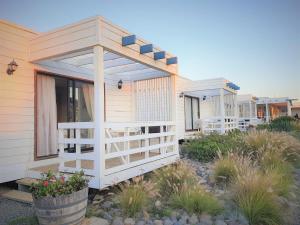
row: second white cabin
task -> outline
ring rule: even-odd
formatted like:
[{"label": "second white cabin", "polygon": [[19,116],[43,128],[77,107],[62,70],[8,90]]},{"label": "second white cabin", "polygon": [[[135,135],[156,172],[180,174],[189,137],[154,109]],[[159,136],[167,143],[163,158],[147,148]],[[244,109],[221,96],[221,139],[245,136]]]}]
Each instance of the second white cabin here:
[{"label": "second white cabin", "polygon": [[252,95],[248,94],[244,94],[246,95],[238,95],[237,100],[238,98],[239,117],[239,128],[241,131],[245,131],[250,128],[248,127],[255,126],[260,123],[260,120],[257,119],[257,109],[256,102],[257,98]]},{"label": "second white cabin", "polygon": [[238,128],[238,117],[237,96],[238,86],[231,82],[223,78],[218,78],[214,79],[193,81],[179,76],[177,76],[176,87],[177,109],[177,131],[179,139],[189,138],[199,131],[205,134],[213,132],[225,133],[231,130]]}]

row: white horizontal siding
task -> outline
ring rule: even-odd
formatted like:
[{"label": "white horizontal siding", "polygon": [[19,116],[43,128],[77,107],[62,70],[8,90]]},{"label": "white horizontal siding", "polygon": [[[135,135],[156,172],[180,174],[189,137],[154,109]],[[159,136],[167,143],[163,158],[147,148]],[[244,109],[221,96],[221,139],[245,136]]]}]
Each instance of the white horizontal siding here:
[{"label": "white horizontal siding", "polygon": [[[34,138],[34,75],[33,66],[28,61],[29,41],[35,34],[19,27],[0,21],[0,183],[18,179],[24,177],[28,163],[33,160]],[[6,74],[7,65],[14,58],[19,66],[11,77]]]},{"label": "white horizontal siding", "polygon": [[106,113],[106,121],[109,122],[129,122],[133,120],[133,102],[132,93],[132,83],[130,82],[123,83],[122,89],[118,89],[117,85],[118,81],[112,82],[113,81],[108,81],[105,85],[105,91]]}]

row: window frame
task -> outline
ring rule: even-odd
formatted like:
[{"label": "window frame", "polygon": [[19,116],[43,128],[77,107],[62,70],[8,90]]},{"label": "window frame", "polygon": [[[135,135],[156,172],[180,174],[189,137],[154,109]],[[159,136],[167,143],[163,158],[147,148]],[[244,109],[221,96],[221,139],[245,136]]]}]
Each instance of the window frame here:
[{"label": "window frame", "polygon": [[[197,106],[198,104],[197,111],[197,119],[201,118],[200,117],[200,101],[199,97],[189,96],[190,95],[185,95],[184,98],[184,117],[185,127],[185,131],[196,131],[199,129],[195,128],[194,127],[194,120],[193,107],[194,109],[193,99],[196,99],[197,101]],[[186,109],[185,98],[187,98],[191,99],[191,124],[192,129],[187,129],[186,126]]]}]

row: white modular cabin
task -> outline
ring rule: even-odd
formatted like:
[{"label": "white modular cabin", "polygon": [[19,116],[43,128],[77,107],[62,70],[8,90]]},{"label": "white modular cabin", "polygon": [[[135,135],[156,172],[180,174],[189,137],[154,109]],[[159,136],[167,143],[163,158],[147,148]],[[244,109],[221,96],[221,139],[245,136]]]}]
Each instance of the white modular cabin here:
[{"label": "white modular cabin", "polygon": [[[90,177],[89,187],[100,189],[174,162],[179,159],[178,146],[176,135],[176,110],[175,85],[177,73],[177,58],[101,17],[97,16],[44,33],[38,33],[5,21],[0,21],[0,158],[0,183],[27,177],[39,178],[41,172],[46,172],[50,169],[55,172],[73,173],[82,170]],[[7,74],[8,64],[14,59],[18,66],[12,75]]]},{"label": "white modular cabin", "polygon": [[260,123],[258,119],[257,118],[257,113],[256,102],[257,98],[254,96],[250,94],[245,94],[243,95],[238,95],[237,97],[239,113],[239,128],[241,131],[245,131],[250,128],[248,127],[255,126]]},{"label": "white modular cabin", "polygon": [[259,97],[256,102],[257,106],[257,115],[258,119],[262,120],[263,122],[268,123],[272,120],[281,116],[291,116],[292,114],[291,110],[292,104],[292,100],[294,100],[287,97],[275,98],[263,97]]},{"label": "white modular cabin", "polygon": [[207,134],[212,132],[225,133],[231,130],[238,128],[238,117],[237,96],[238,86],[231,82],[223,78],[210,79],[206,80],[199,80],[195,81],[177,75],[176,87],[177,109],[177,135],[179,140],[193,137],[197,132],[201,132]]},{"label": "white modular cabin", "polygon": [[300,102],[294,102],[291,108],[291,111],[292,117],[300,118]]}]

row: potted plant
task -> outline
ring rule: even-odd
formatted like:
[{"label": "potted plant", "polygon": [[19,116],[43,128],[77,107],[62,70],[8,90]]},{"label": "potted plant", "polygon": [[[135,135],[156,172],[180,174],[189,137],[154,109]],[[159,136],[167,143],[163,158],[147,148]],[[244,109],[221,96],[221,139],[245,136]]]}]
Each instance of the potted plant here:
[{"label": "potted plant", "polygon": [[39,224],[43,225],[56,224],[54,225],[71,224],[80,224],[85,216],[87,204],[88,194],[88,181],[85,177],[82,171],[74,174],[66,180],[64,176],[56,176],[53,172],[49,171],[48,173],[43,174],[42,179],[35,183],[31,185],[31,190],[33,198],[33,202],[37,218],[38,218]]}]

